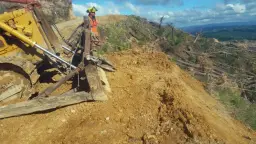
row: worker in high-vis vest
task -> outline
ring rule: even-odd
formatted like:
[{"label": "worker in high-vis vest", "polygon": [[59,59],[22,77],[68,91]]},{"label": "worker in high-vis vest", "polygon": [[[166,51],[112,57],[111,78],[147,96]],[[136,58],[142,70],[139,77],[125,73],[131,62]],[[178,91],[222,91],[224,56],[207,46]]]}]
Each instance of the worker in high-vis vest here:
[{"label": "worker in high-vis vest", "polygon": [[88,16],[90,20],[91,28],[92,35],[97,37],[99,35],[98,32],[97,27],[98,23],[96,19],[96,11],[99,11],[94,7],[92,7],[87,10]]},{"label": "worker in high-vis vest", "polygon": [[[91,35],[92,49],[90,50],[92,54],[92,55],[96,56],[97,54],[97,47],[101,45],[101,42],[99,38],[98,28],[97,30],[98,23],[96,19],[96,11],[99,11],[94,7],[92,7],[87,10],[87,11],[90,22],[91,28]],[[87,55],[86,58],[88,60],[90,59],[90,55]]]}]

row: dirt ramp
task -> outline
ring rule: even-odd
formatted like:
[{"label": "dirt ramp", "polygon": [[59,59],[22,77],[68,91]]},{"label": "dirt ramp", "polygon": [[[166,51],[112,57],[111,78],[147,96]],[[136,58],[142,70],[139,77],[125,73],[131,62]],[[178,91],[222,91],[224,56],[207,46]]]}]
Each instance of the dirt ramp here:
[{"label": "dirt ramp", "polygon": [[205,92],[201,83],[197,81],[181,70],[173,63],[169,61],[165,54],[157,52],[151,52],[134,49],[128,51],[115,53],[108,55],[108,59],[114,63],[118,70],[114,73],[108,73],[108,78],[113,92],[109,96],[109,101],[101,103],[83,103],[43,114],[37,114],[15,118],[0,120],[0,137],[1,143],[77,143],[96,144],[94,143],[114,144],[112,143],[121,144],[129,143],[138,144],[148,144],[205,143],[228,143],[232,144],[237,143],[254,143],[255,136],[253,134],[254,132],[250,130],[237,121],[230,117],[222,106],[212,97]]}]

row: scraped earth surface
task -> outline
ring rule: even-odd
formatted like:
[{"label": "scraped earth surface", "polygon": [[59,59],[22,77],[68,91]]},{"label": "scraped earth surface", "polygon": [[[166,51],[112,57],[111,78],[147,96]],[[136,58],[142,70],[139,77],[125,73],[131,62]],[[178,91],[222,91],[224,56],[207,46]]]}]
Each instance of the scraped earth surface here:
[{"label": "scraped earth surface", "polygon": [[[149,144],[202,143],[217,143],[221,144],[226,143],[230,144],[243,143],[255,143],[255,132],[251,130],[232,118],[225,110],[226,109],[213,98],[205,92],[202,84],[184,72],[173,63],[169,61],[165,54],[158,52],[150,52],[134,49],[129,51],[114,53],[107,55],[108,59],[114,63],[117,69],[116,72],[107,74],[113,92],[109,94],[109,100],[105,102],[99,102],[83,103],[63,108],[45,113],[36,114],[0,120],[0,136],[1,144],[35,144],[33,143],[41,144],[61,143],[67,144],[71,143],[84,144],[123,144],[127,143],[138,144]],[[54,93],[62,93],[64,89],[69,89],[70,85],[66,84]],[[46,83],[41,86],[45,87]]]}]

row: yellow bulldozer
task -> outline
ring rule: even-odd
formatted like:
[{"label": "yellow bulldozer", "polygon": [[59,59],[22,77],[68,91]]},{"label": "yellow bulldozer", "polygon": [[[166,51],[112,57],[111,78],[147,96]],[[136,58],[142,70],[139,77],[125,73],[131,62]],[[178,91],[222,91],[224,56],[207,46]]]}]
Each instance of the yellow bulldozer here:
[{"label": "yellow bulldozer", "polygon": [[[66,40],[63,42],[59,40],[53,27],[59,32],[56,26],[55,27],[49,24],[42,11],[38,2],[33,0],[0,0],[4,1],[24,4],[23,7],[10,9],[1,14],[0,13],[0,106],[0,119],[5,118],[38,112],[74,104],[86,101],[103,101],[108,99],[104,90],[104,84],[107,83],[106,78],[102,78],[98,71],[104,69],[108,71],[115,71],[115,69],[111,63],[104,59],[93,56],[91,51],[92,43],[90,28],[90,23],[87,17],[84,17],[84,21],[74,32],[71,36],[72,43],[70,43]],[[33,90],[33,86],[37,83],[40,76],[38,70],[43,61],[50,64],[52,68],[56,69],[65,75],[64,77],[43,91],[36,93]],[[52,92],[58,88],[64,83],[70,79],[74,79],[75,87],[63,95],[57,96],[50,96]],[[73,56],[68,57],[61,53],[62,50],[67,52]],[[90,53],[90,59],[85,57]],[[11,103],[7,105],[2,105],[1,103],[7,103]]]}]

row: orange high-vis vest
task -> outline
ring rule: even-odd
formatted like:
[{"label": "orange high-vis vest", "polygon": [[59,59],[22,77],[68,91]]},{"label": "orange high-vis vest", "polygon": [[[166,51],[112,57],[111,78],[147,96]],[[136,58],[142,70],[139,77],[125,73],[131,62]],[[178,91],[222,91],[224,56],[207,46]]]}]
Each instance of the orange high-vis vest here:
[{"label": "orange high-vis vest", "polygon": [[91,32],[97,36],[98,36],[98,32],[97,27],[98,23],[95,18],[94,21],[91,17],[90,19],[91,31]]}]

